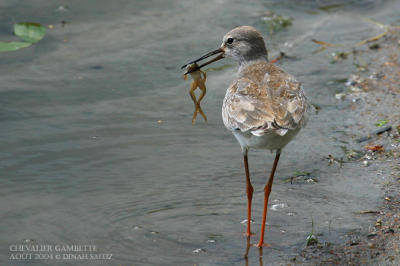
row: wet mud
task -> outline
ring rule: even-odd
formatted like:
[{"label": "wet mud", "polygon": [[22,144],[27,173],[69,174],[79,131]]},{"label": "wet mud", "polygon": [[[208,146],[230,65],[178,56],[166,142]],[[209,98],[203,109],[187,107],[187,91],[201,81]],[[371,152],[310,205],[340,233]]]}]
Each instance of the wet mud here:
[{"label": "wet mud", "polygon": [[[398,100],[400,91],[400,81],[398,77],[400,72],[399,50],[400,32],[400,27],[392,27],[389,32],[388,36],[377,41],[368,48],[379,47],[377,51],[368,55],[365,62],[369,70],[362,73],[357,73],[358,80],[362,77],[363,81],[357,86],[362,90],[346,94],[347,99],[359,99],[347,107],[355,116],[364,118],[357,121],[352,133],[359,149],[363,150],[358,158],[351,163],[356,164],[362,163],[365,167],[366,175],[370,171],[369,167],[370,163],[376,164],[379,170],[373,182],[378,182],[384,194],[378,199],[378,206],[363,210],[355,214],[368,220],[369,224],[358,229],[346,232],[336,244],[328,241],[316,243],[303,249],[300,254],[292,259],[294,264],[309,265],[399,265],[400,225],[400,105]],[[384,118],[383,123],[390,122],[390,126],[382,127],[384,130],[378,130],[379,135],[365,133],[372,132],[371,121],[376,121],[378,117]],[[378,122],[375,126],[381,126]],[[367,135],[357,139],[361,135]]]}]

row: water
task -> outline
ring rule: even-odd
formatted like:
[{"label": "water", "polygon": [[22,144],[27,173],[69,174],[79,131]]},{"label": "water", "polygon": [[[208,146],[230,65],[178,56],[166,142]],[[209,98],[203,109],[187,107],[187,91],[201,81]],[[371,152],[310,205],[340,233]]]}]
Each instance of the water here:
[{"label": "water", "polygon": [[[311,219],[323,240],[335,242],[345,230],[353,230],[368,222],[352,214],[356,211],[373,208],[381,194],[377,183],[357,165],[346,164],[343,169],[329,165],[324,159],[329,153],[340,157],[342,142],[352,143],[345,131],[355,122],[344,103],[334,98],[337,89],[326,85],[329,80],[348,77],[353,64],[329,64],[329,52],[312,55],[312,51],[319,48],[311,39],[347,44],[351,44],[380,33],[382,29],[362,19],[373,18],[384,23],[394,23],[398,18],[398,1],[329,1],[321,3],[290,1],[191,1],[79,1],[66,4],[62,1],[37,1],[29,3],[2,1],[0,12],[0,40],[11,40],[12,22],[30,21],[56,25],[39,44],[17,52],[1,54],[0,121],[0,167],[1,221],[0,260],[2,265],[53,265],[59,263],[52,260],[9,260],[9,246],[26,242],[53,245],[92,244],[101,253],[114,254],[110,265],[243,265],[246,240],[242,234],[246,227],[241,223],[246,217],[245,178],[239,146],[229,132],[224,129],[220,114],[223,96],[235,72],[235,66],[208,73],[208,92],[202,104],[210,122],[206,125],[199,116],[197,125],[191,125],[192,104],[188,94],[189,81],[183,81],[179,67],[188,61],[218,47],[224,34],[237,25],[254,25],[266,36],[271,58],[283,51],[297,59],[282,62],[281,66],[302,81],[307,95],[322,110],[311,115],[309,124],[283,152],[270,200],[284,207],[269,211],[266,239],[273,247],[263,251],[263,263],[272,264],[289,260],[302,248],[311,229]],[[273,154],[253,150],[250,154],[250,169],[255,192],[253,211],[253,231],[259,233],[262,208],[263,184],[272,164]],[[261,18],[263,12],[268,10],[293,18],[294,24],[286,30],[270,35]],[[307,171],[318,177],[319,183],[284,183],[296,171]],[[107,264],[108,261],[84,260],[62,260],[68,264]],[[257,264],[260,258],[257,248],[250,247],[248,263]],[[215,65],[234,64],[227,59]],[[251,239],[254,243],[259,239],[257,234]],[[374,165],[368,169],[374,174]]]}]

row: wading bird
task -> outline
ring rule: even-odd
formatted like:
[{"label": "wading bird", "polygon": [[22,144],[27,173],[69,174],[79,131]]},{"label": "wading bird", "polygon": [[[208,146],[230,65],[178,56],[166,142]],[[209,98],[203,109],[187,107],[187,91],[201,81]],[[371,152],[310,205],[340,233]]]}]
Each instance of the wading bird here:
[{"label": "wading bird", "polygon": [[246,189],[248,201],[247,222],[247,237],[252,234],[250,227],[253,190],[249,175],[248,152],[250,148],[271,150],[276,152],[274,163],[268,180],[264,188],[264,206],[260,239],[257,246],[261,247],[265,245],[264,238],[268,201],[281,150],[294,138],[301,128],[305,126],[308,104],[300,83],[293,77],[277,66],[269,62],[264,40],[260,33],[255,28],[248,26],[242,26],[233,29],[224,36],[221,47],[189,63],[193,64],[211,56],[219,54],[215,58],[199,66],[199,68],[226,57],[230,57],[239,63],[239,67],[237,75],[226,92],[222,108],[222,116],[225,127],[232,132],[241,146],[246,178]]}]

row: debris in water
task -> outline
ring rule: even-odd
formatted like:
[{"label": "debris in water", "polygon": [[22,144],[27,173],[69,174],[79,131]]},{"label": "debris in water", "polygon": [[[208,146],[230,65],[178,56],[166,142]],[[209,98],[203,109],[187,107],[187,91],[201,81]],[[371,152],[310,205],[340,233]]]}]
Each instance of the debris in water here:
[{"label": "debris in water", "polygon": [[360,138],[356,140],[359,143],[367,141],[373,138],[372,137],[371,135],[379,135],[383,133],[391,130],[392,128],[392,126],[388,126],[381,128],[377,130],[370,135],[363,137]]},{"label": "debris in water", "polygon": [[293,182],[296,178],[303,177],[304,181],[307,183],[315,183],[319,181],[316,178],[312,177],[311,178],[311,173],[309,172],[300,171],[296,171],[292,176],[284,181],[284,183],[286,183],[291,182],[289,183],[293,184]]},{"label": "debris in water", "polygon": [[352,149],[349,149],[345,146],[341,146],[342,149],[347,159],[347,160],[352,161],[358,160],[362,158],[365,154],[364,152]]},{"label": "debris in water", "polygon": [[380,212],[379,211],[369,210],[364,210],[366,211],[361,211],[357,213],[359,214],[379,214]]},{"label": "debris in water", "polygon": [[364,142],[369,140],[373,138],[370,136],[364,136],[366,137],[362,137],[356,140],[358,143]]},{"label": "debris in water", "polygon": [[196,253],[206,252],[206,250],[202,248],[197,248],[199,249],[196,249],[191,252]]},{"label": "debris in water", "polygon": [[350,87],[350,91],[354,93],[357,93],[362,92],[362,89],[361,89],[357,87]]},{"label": "debris in water", "polygon": [[317,183],[318,181],[316,179],[312,178],[308,178],[306,179],[305,179],[307,183]]},{"label": "debris in water", "polygon": [[335,95],[336,99],[341,100],[345,99],[346,95],[345,93],[338,93]]},{"label": "debris in water", "polygon": [[376,125],[374,126],[381,127],[385,125],[390,121],[388,120],[384,119],[386,120],[381,120],[374,124]]},{"label": "debris in water", "polygon": [[282,209],[287,207],[289,206],[285,203],[279,203],[277,204],[273,204],[270,209],[276,211],[279,209]]},{"label": "debris in water", "polygon": [[271,60],[270,63],[275,63],[286,57],[287,57],[285,53],[284,52],[280,52],[280,55],[277,57]]},{"label": "debris in water", "polygon": [[342,8],[346,6],[346,4],[327,4],[329,5],[325,5],[318,7],[319,9],[326,12],[330,12],[332,9],[336,10]]},{"label": "debris in water", "polygon": [[374,24],[380,26],[378,27],[382,28],[386,30],[382,33],[370,38],[364,40],[358,43],[357,45],[362,45],[371,42],[376,41],[380,39],[389,33],[390,26],[389,28],[389,26],[379,22],[372,19],[366,19],[366,21],[367,21]]},{"label": "debris in water", "polygon": [[389,233],[393,234],[395,232],[393,228],[389,228],[386,230],[385,231],[386,234]]},{"label": "debris in water", "polygon": [[368,145],[364,147],[366,150],[375,151],[384,151],[384,147],[381,145]]},{"label": "debris in water", "polygon": [[376,43],[369,45],[369,48],[372,49],[379,49],[380,47],[381,46],[377,43]]},{"label": "debris in water", "polygon": [[349,80],[346,78],[338,78],[336,79],[330,80],[325,84],[327,85],[338,84],[342,84],[347,82]]},{"label": "debris in water", "polygon": [[386,126],[386,127],[379,129],[374,133],[377,135],[379,135],[387,131],[390,131],[392,128],[392,126]]},{"label": "debris in water", "polygon": [[314,39],[312,39],[312,42],[316,43],[322,46],[329,47],[337,47],[341,46],[341,45],[329,43],[327,42],[321,41]]},{"label": "debris in water", "polygon": [[386,35],[387,33],[388,35],[388,30],[386,30],[386,31],[380,34],[370,38],[362,41],[356,44],[359,46],[367,43],[370,42],[376,41],[380,39]]},{"label": "debris in water", "polygon": [[321,110],[321,106],[320,106],[316,104],[311,102],[310,105],[315,108],[315,114],[318,114],[319,110]]},{"label": "debris in water", "polygon": [[329,47],[340,47],[341,45],[334,44],[326,42],[313,39],[312,38],[312,42],[316,43],[317,44],[321,45],[321,48],[318,49],[312,52],[312,54],[315,54],[321,52],[325,50]]},{"label": "debris in water", "polygon": [[325,158],[329,161],[329,164],[327,165],[331,165],[335,163],[335,164],[339,165],[340,169],[341,168],[343,163],[344,163],[343,158],[337,159],[333,156],[331,155],[327,155],[329,156]]},{"label": "debris in water", "polygon": [[312,230],[311,232],[306,239],[306,246],[314,245],[318,244],[318,240],[315,234],[314,233],[314,222],[312,218]]},{"label": "debris in water", "polygon": [[378,219],[375,224],[375,227],[381,227],[382,225],[382,219]]},{"label": "debris in water", "polygon": [[353,65],[355,65],[358,71],[363,72],[368,71],[368,66],[366,65],[356,63]]},{"label": "debris in water", "polygon": [[207,237],[210,239],[216,240],[215,239],[221,238],[224,236],[220,234],[209,234]]},{"label": "debris in water", "polygon": [[267,24],[269,30],[271,34],[278,31],[282,30],[292,25],[293,18],[284,16],[278,15],[272,12],[266,12],[262,18],[261,18],[264,23]]},{"label": "debris in water", "polygon": [[335,52],[331,54],[332,59],[331,59],[330,63],[334,64],[335,63],[339,61],[340,61],[344,60],[348,58],[348,54],[350,53],[347,52]]},{"label": "debris in water", "polygon": [[61,5],[55,10],[58,12],[64,12],[68,11],[68,7],[66,6]]}]

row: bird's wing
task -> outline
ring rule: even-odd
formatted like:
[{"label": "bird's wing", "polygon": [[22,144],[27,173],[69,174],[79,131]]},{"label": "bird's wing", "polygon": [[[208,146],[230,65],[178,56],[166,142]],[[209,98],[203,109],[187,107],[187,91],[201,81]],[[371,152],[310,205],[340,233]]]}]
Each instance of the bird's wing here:
[{"label": "bird's wing", "polygon": [[243,132],[249,131],[255,135],[263,135],[266,131],[271,131],[279,135],[284,135],[289,131],[301,127],[306,122],[305,115],[307,108],[307,101],[300,84],[293,77],[282,71],[273,71],[265,74],[262,81],[256,82],[245,77],[240,78],[233,83],[227,91],[223,105],[223,118],[225,126],[230,129],[239,129]]}]

